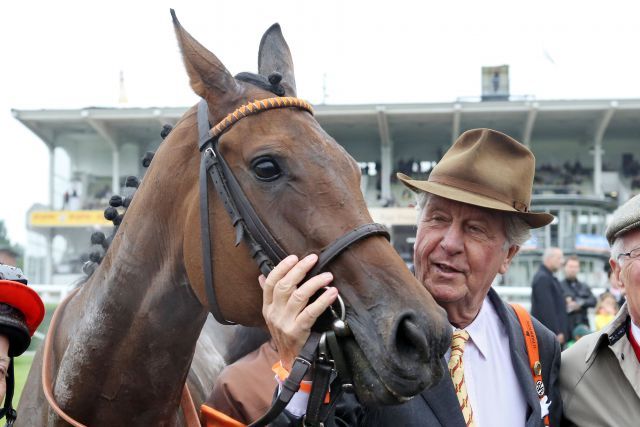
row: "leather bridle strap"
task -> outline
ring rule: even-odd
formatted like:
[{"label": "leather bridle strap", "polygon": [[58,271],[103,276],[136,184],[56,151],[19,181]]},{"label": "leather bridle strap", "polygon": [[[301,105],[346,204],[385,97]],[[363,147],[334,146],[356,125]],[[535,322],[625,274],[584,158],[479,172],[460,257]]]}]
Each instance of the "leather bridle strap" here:
[{"label": "leather bridle strap", "polygon": [[294,361],[290,374],[282,384],[281,390],[276,399],[268,411],[259,419],[248,426],[251,427],[258,427],[265,426],[272,422],[284,410],[291,399],[299,389],[301,383],[305,376],[312,366],[320,340],[322,334],[315,332],[311,332],[310,336],[299,354]]},{"label": "leather bridle strap", "polygon": [[318,274],[335,258],[341,253],[353,244],[367,237],[375,235],[382,235],[388,240],[390,239],[390,235],[386,227],[376,223],[371,223],[359,226],[345,234],[323,249],[320,254],[317,262],[313,269],[310,271],[309,276],[312,277]]}]

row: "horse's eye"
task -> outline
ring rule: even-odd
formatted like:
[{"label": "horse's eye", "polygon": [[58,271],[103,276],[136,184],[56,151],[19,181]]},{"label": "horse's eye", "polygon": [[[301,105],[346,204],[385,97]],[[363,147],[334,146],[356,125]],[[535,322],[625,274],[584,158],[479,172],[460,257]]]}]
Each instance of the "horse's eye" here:
[{"label": "horse's eye", "polygon": [[275,160],[271,158],[267,157],[263,157],[255,160],[252,166],[254,172],[259,179],[266,181],[271,181],[277,179],[281,174],[281,170],[279,166]]}]

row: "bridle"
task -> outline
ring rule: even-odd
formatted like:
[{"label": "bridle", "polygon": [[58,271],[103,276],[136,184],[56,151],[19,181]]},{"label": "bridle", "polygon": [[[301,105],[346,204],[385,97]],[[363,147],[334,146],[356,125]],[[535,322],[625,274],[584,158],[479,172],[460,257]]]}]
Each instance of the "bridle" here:
[{"label": "bridle", "polygon": [[[306,101],[293,97],[273,97],[248,103],[238,108],[214,126],[210,126],[208,104],[203,98],[198,105],[197,117],[201,157],[200,176],[200,212],[202,236],[202,250],[205,285],[210,311],[216,320],[223,324],[234,324],[224,319],[217,301],[213,281],[211,239],[209,220],[208,185],[208,174],[236,230],[236,246],[245,241],[262,274],[267,276],[275,266],[288,255],[261,220],[219,150],[220,136],[243,118],[269,110],[284,108],[295,108],[313,114],[313,109]],[[333,373],[337,374],[341,390],[347,390],[352,388],[347,366],[336,337],[349,335],[344,303],[340,295],[329,311],[332,318],[329,330],[321,333],[313,332],[297,358],[277,400],[268,412],[251,426],[266,425],[278,416],[298,389],[308,370],[313,366],[314,378],[305,425],[321,425],[340,393],[334,393],[328,405],[322,404]],[[353,244],[365,238],[379,235],[391,239],[386,227],[376,223],[368,223],[359,226],[339,237],[319,252],[317,263],[307,277],[312,277],[323,271],[327,265]]]}]

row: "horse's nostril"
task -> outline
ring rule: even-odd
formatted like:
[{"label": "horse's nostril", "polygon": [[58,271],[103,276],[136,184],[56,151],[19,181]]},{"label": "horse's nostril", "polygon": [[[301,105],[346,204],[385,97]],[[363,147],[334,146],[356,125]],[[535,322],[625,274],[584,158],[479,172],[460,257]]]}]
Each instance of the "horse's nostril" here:
[{"label": "horse's nostril", "polygon": [[425,332],[414,321],[411,316],[406,316],[399,320],[398,327],[396,333],[396,348],[400,356],[404,358],[419,359],[423,359],[428,358],[429,352],[429,348]]}]

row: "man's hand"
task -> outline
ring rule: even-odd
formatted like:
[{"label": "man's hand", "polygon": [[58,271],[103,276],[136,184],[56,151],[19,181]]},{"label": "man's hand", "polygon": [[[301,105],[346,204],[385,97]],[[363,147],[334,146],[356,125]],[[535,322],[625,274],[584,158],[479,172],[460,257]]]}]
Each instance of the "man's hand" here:
[{"label": "man's hand", "polygon": [[278,264],[266,279],[262,274],[259,278],[259,282],[263,290],[263,315],[279,354],[281,362],[284,368],[290,371],[295,358],[299,353],[310,334],[311,328],[319,316],[331,305],[338,295],[337,288],[329,287],[312,303],[307,305],[311,296],[329,284],[333,278],[332,274],[327,272],[317,275],[298,287],[300,283],[315,264],[318,258],[314,253],[300,260],[294,255],[290,255]]},{"label": "man's hand", "polygon": [[572,313],[572,312],[580,310],[582,307],[582,305],[571,297],[567,297],[566,300],[567,312]]},{"label": "man's hand", "polygon": [[565,337],[563,333],[559,333],[561,334],[557,334],[557,339],[560,344],[564,344],[565,342]]}]

